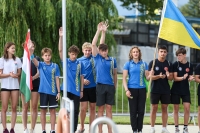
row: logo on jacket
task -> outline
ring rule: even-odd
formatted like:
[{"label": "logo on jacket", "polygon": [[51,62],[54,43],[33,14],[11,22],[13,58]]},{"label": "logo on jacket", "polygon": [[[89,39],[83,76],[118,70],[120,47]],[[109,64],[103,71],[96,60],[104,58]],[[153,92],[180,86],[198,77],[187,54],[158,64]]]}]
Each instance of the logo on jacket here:
[{"label": "logo on jacket", "polygon": [[155,70],[158,71],[159,69],[158,65],[157,67],[156,65]]}]

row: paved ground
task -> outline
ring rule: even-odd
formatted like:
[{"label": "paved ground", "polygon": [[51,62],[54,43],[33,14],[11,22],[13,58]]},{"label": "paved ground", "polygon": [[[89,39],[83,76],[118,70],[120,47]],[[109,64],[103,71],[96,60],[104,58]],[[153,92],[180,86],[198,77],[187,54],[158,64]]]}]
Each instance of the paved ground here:
[{"label": "paved ground", "polygon": [[[118,133],[133,133],[130,125],[117,125],[118,131]],[[23,128],[22,124],[16,124],[15,129],[15,133],[23,133]],[[189,126],[188,129],[189,129],[189,133],[198,133],[198,126]],[[150,125],[144,125],[143,129],[143,133],[149,133],[150,127]],[[35,129],[35,133],[39,133],[43,132],[41,130],[41,125],[39,124],[37,124]],[[156,133],[161,133],[162,126],[160,125],[156,125],[155,128],[156,129]],[[167,127],[170,132],[170,133],[174,133],[174,126],[170,125]],[[87,123],[85,126],[85,132],[83,133],[89,133],[88,130],[89,125]],[[50,132],[50,124],[47,124],[46,128],[47,132],[48,133]],[[104,133],[107,133],[107,126],[105,125],[104,124],[103,129]],[[2,133],[3,132],[2,125],[0,125],[0,133]],[[180,126],[181,132],[182,133],[183,126]],[[10,124],[7,125],[8,129],[10,129]],[[30,125],[27,126],[30,127]]]}]

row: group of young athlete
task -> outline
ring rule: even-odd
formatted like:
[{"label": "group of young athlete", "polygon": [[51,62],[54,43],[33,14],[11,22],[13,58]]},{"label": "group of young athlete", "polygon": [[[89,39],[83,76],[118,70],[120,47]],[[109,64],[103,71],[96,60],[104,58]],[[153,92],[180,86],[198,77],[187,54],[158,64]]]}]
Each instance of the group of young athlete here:
[{"label": "group of young athlete", "polygon": [[[144,78],[148,80],[152,79],[150,96],[151,106],[151,111],[150,118],[151,126],[150,133],[155,133],[155,128],[154,128],[159,101],[161,102],[162,120],[162,125],[163,127],[161,133],[169,133],[166,127],[167,126],[168,114],[167,110],[169,104],[173,104],[173,113],[174,117],[175,133],[180,133],[179,126],[179,106],[182,102],[184,109],[184,124],[183,133],[188,133],[188,123],[190,115],[190,107],[191,101],[189,81],[195,81],[200,84],[200,64],[197,65],[195,69],[195,76],[193,73],[193,65],[187,61],[186,56],[186,49],[181,47],[176,52],[177,60],[172,64],[170,61],[166,60],[167,52],[167,47],[162,45],[158,47],[158,58],[150,62],[148,66],[145,62],[142,61],[141,56],[142,54],[139,48],[135,46],[131,48],[129,55],[129,61],[125,63],[123,73],[123,83],[125,91],[129,101],[130,117],[131,124],[133,133],[142,133],[143,121],[145,108],[146,94],[146,88]],[[200,116],[200,97],[198,97],[198,103],[199,107],[198,116]],[[170,86],[168,80],[173,81],[170,89]],[[198,86],[198,96],[200,91],[200,86]],[[200,127],[200,120],[198,117],[199,129]],[[127,82],[127,76],[129,76],[128,83]]]},{"label": "group of young athlete", "polygon": [[[130,49],[129,60],[124,64],[123,77],[123,84],[129,103],[131,127],[132,127],[133,133],[142,133],[144,115],[146,98],[147,93],[144,78],[148,80],[152,79],[150,98],[151,102],[151,128],[150,133],[155,133],[155,128],[154,128],[159,101],[161,101],[162,119],[162,133],[170,133],[166,128],[167,124],[168,114],[167,110],[168,104],[174,104],[174,116],[175,132],[179,133],[178,113],[179,111],[180,100],[181,98],[184,108],[184,126],[183,133],[188,133],[188,123],[190,112],[190,107],[191,101],[189,87],[189,82],[194,80],[200,84],[200,65],[197,65],[195,72],[195,77],[193,74],[193,66],[186,59],[186,51],[184,48],[180,48],[176,51],[177,61],[172,64],[172,63],[166,60],[167,52],[166,46],[159,46],[158,51],[158,58],[148,64],[142,60],[142,54],[139,47],[135,46]],[[105,22],[100,22],[97,26],[97,30],[92,42],[93,43],[85,42],[82,47],[83,56],[77,59],[77,57],[80,51],[78,47],[74,45],[70,46],[68,50],[68,54],[69,58],[66,58],[67,66],[67,78],[62,82],[67,82],[67,97],[74,101],[74,126],[73,131],[77,133],[81,133],[85,132],[84,123],[89,104],[89,121],[90,125],[94,121],[96,113],[96,106],[98,106],[97,118],[103,116],[105,109],[106,113],[106,117],[112,118],[112,107],[115,103],[115,94],[117,79],[117,61],[112,57],[108,56],[108,47],[105,43],[106,32],[109,25]],[[46,115],[47,109],[49,107],[51,127],[50,133],[55,133],[56,111],[60,97],[60,93],[63,93],[63,86],[60,87],[60,80],[59,82],[60,71],[58,65],[51,61],[52,51],[50,48],[43,48],[41,52],[42,62],[40,58],[34,55],[34,52],[36,45],[33,41],[29,41],[27,45],[30,53],[33,84],[33,88],[31,96],[32,115],[31,130],[27,130],[27,114],[29,103],[25,103],[24,96],[21,94],[23,106],[22,117],[24,129],[24,133],[34,133],[34,130],[38,114],[37,110],[38,104],[38,99],[40,99],[40,110],[41,112],[40,119],[42,127],[42,133],[46,133]],[[0,60],[1,95],[2,108],[1,112],[1,116],[3,128],[3,133],[15,133],[14,128],[17,115],[17,107],[19,95],[19,79],[21,72],[22,60],[15,56],[15,43],[9,42],[5,44],[3,57]],[[58,117],[57,130],[58,133],[64,133],[69,132],[69,117],[66,110],[61,109]],[[9,132],[6,125],[6,114],[8,107],[9,98],[11,98],[12,107],[11,128]],[[58,48],[62,66],[63,65],[62,30],[62,26],[59,30],[59,39]],[[99,124],[99,133],[103,133],[102,124]],[[77,131],[79,113],[80,115],[80,126]],[[98,37],[101,33],[100,43],[97,48]],[[173,80],[172,88],[171,89],[168,80]],[[108,133],[112,133],[112,129],[108,124]],[[199,104],[200,106],[200,98],[198,98]],[[63,124],[65,120],[66,126]]]}]

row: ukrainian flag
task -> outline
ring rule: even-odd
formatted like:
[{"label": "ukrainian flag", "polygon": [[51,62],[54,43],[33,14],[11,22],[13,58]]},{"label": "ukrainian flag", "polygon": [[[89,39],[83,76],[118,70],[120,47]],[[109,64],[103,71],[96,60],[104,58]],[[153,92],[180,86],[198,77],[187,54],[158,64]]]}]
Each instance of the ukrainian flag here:
[{"label": "ukrainian flag", "polygon": [[166,0],[165,3],[161,20],[159,32],[158,37],[163,39],[177,44],[194,48],[199,49],[200,49],[200,37],[198,34],[187,21],[185,18],[171,0]]}]

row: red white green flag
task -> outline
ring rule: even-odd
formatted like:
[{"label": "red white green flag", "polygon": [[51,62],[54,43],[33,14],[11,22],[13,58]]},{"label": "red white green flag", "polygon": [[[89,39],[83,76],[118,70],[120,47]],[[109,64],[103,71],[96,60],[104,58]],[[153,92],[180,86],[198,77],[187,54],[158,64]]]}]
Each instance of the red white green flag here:
[{"label": "red white green flag", "polygon": [[31,64],[30,55],[27,44],[28,44],[28,42],[30,39],[30,30],[28,30],[26,37],[26,39],[24,47],[23,62],[22,66],[22,70],[20,84],[20,92],[24,95],[26,103],[29,101],[30,101],[31,95],[31,91],[33,87],[32,86],[31,68]]}]

